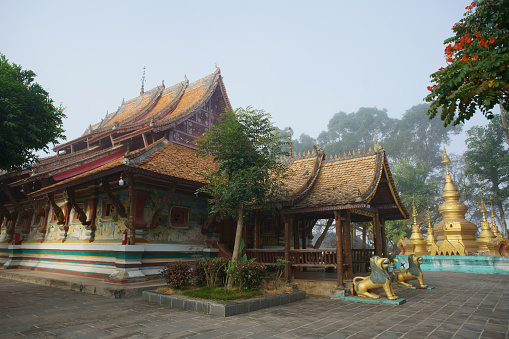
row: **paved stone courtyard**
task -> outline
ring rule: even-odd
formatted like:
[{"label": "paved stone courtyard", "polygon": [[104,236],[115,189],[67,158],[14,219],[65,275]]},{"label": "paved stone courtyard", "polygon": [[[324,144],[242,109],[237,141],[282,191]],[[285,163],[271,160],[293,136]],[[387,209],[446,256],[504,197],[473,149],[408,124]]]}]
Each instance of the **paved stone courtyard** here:
[{"label": "paved stone courtyard", "polygon": [[430,290],[395,289],[396,294],[407,299],[407,303],[399,306],[333,300],[323,297],[308,296],[305,300],[277,307],[225,318],[172,309],[142,302],[141,297],[116,299],[11,280],[0,279],[0,338],[208,338],[398,338],[507,338],[509,334],[509,275],[484,275],[443,272],[425,272],[425,283],[437,288]]}]

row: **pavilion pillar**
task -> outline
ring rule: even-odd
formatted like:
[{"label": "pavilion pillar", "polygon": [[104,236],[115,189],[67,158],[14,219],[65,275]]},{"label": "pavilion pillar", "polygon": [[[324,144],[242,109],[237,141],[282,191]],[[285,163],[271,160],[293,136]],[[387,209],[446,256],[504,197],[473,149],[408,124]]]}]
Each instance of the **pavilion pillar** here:
[{"label": "pavilion pillar", "polygon": [[302,241],[302,249],[306,249],[307,247],[308,228],[308,222],[305,220],[304,219],[301,223],[302,227],[302,233],[301,237]]},{"label": "pavilion pillar", "polygon": [[[283,221],[285,222],[284,227],[285,227],[284,234],[284,253],[285,261],[290,262],[290,218],[287,218]],[[286,266],[285,273],[285,280],[289,281],[290,279],[290,275],[291,263],[290,263]]]},{"label": "pavilion pillar", "polygon": [[254,225],[254,240],[253,246],[256,250],[257,249],[261,248],[261,244],[260,227],[260,218],[258,214],[255,214]]},{"label": "pavilion pillar", "polygon": [[341,211],[334,211],[336,232],[336,254],[337,270],[336,268],[337,274],[337,287],[340,289],[344,289],[343,274],[343,241],[342,232]]},{"label": "pavilion pillar", "polygon": [[350,210],[346,210],[346,219],[343,228],[343,257],[344,255],[343,262],[347,268],[345,273],[345,281],[352,282],[353,280],[353,275],[352,254],[352,250],[351,227],[351,214]]},{"label": "pavilion pillar", "polygon": [[377,211],[373,219],[373,229],[374,239],[375,255],[382,257],[383,256],[382,249],[382,238],[381,233],[380,220],[378,211]]},{"label": "pavilion pillar", "polygon": [[293,234],[294,246],[294,250],[299,249],[299,221],[295,219],[294,218],[292,223],[293,229]]},{"label": "pavilion pillar", "polygon": [[387,242],[385,230],[385,220],[384,218],[380,218],[381,239],[382,245],[382,256],[385,258],[387,258],[388,254],[387,249]]}]

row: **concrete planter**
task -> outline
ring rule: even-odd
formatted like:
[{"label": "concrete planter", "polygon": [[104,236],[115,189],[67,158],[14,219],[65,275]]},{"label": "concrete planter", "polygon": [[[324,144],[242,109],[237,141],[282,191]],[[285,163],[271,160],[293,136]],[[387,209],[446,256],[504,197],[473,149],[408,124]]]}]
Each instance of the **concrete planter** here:
[{"label": "concrete planter", "polygon": [[174,308],[192,311],[224,317],[251,312],[266,308],[282,305],[304,299],[307,294],[303,291],[295,291],[277,295],[247,299],[238,301],[226,302],[211,301],[186,297],[184,296],[159,293],[152,291],[143,291],[142,295],[143,301],[163,305]]}]

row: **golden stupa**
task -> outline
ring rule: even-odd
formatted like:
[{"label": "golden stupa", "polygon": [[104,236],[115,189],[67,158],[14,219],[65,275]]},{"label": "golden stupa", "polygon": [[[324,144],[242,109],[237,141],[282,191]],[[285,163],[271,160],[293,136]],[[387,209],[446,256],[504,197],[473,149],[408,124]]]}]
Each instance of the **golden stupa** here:
[{"label": "golden stupa", "polygon": [[[425,241],[419,230],[416,219],[415,203],[414,206],[414,224],[412,227],[412,235],[410,239],[403,238],[398,242],[398,246],[402,251],[403,255],[411,254],[426,255],[443,255],[447,256],[454,255],[474,255],[507,256],[505,249],[509,246],[509,240],[502,237],[495,223],[494,218],[493,205],[491,215],[493,224],[491,228],[486,218],[486,208],[481,196],[481,211],[483,214],[483,220],[481,223],[481,230],[476,240],[475,235],[478,229],[476,225],[465,219],[465,215],[467,211],[467,206],[459,201],[460,195],[453,183],[449,170],[450,159],[447,154],[444,146],[442,161],[446,166],[445,186],[442,195],[444,203],[438,207],[443,219],[432,228],[428,210],[428,234]],[[435,241],[435,233],[438,235]],[[424,242],[424,251],[422,244]]]},{"label": "golden stupa", "polygon": [[419,228],[419,224],[417,222],[417,216],[418,216],[415,205],[415,200],[413,196],[413,212],[412,217],[413,215],[412,233],[410,239],[404,238],[399,241],[398,246],[404,250],[402,254],[407,255],[415,254],[416,255],[425,255],[429,254],[428,248],[428,244],[421,233]]}]

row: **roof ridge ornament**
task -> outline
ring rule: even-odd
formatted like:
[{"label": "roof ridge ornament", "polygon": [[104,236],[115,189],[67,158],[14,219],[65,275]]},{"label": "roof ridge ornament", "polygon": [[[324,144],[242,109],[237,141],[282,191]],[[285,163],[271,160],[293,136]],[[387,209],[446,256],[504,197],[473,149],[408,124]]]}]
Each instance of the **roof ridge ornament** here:
[{"label": "roof ridge ornament", "polygon": [[216,71],[217,74],[220,74],[221,73],[220,69],[217,64],[218,63],[215,63]]},{"label": "roof ridge ornament", "polygon": [[141,87],[140,95],[143,95],[144,93],[144,85],[146,80],[145,77],[146,72],[146,68],[144,65],[143,69],[143,73],[141,81],[142,84]]}]

